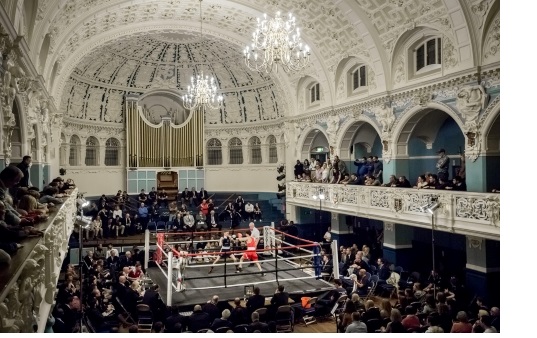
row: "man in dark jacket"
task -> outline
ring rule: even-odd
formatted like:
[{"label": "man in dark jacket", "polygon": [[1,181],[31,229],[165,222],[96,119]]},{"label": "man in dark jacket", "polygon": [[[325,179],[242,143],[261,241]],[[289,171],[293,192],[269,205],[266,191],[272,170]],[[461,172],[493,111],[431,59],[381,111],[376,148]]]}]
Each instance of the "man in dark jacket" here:
[{"label": "man in dark jacket", "polygon": [[193,313],[190,315],[188,323],[189,329],[191,331],[195,333],[202,329],[204,329],[209,328],[211,321],[210,323],[210,318],[208,314],[202,311],[202,309],[201,305],[195,305]]},{"label": "man in dark jacket", "polygon": [[254,333],[252,332],[258,331],[262,333],[270,333],[268,324],[260,322],[259,319],[259,313],[255,312],[254,311],[251,315],[252,322],[248,327],[247,333]]},{"label": "man in dark jacket", "polygon": [[28,187],[32,186],[30,181],[29,170],[32,164],[32,160],[31,156],[26,155],[25,157],[24,155],[22,162],[17,165],[18,168],[23,172],[24,176],[19,182],[18,187]]},{"label": "man in dark jacket", "polygon": [[261,295],[260,296],[260,291],[259,287],[254,287],[254,295],[250,296],[248,299],[246,304],[249,314],[251,314],[257,309],[265,307],[265,297]]},{"label": "man in dark jacket", "polygon": [[228,319],[230,316],[230,310],[226,309],[222,311],[221,318],[217,318],[213,321],[211,326],[211,330],[216,332],[219,328],[227,327],[231,329],[232,328],[232,324]]},{"label": "man in dark jacket", "polygon": [[241,304],[240,298],[235,298],[234,302],[235,306],[233,310],[232,308],[231,314],[229,319],[234,327],[241,324],[247,324],[248,322],[248,310],[244,307]]},{"label": "man in dark jacket", "polygon": [[217,305],[219,301],[219,297],[216,295],[214,295],[211,300],[202,306],[202,311],[208,314],[209,318],[208,327],[210,323],[212,323],[215,319],[220,317],[221,313],[221,311],[217,306]]}]

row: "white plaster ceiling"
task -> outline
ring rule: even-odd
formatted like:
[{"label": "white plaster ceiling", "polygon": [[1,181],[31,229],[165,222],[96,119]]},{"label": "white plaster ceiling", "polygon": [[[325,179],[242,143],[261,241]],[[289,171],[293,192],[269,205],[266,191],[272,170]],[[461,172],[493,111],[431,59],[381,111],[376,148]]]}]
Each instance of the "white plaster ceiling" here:
[{"label": "white plaster ceiling", "polygon": [[[461,32],[467,30],[460,0],[203,0],[203,11],[204,33],[222,42],[213,50],[229,44],[231,49],[240,50],[248,43],[255,26],[256,19],[264,13],[273,16],[276,11],[291,12],[296,16],[305,42],[310,45],[313,53],[313,65],[304,72],[290,76],[283,74],[272,76],[272,80],[280,84],[285,95],[292,90],[301,76],[310,75],[326,85],[335,87],[335,72],[340,61],[351,55],[359,57],[374,70],[379,90],[388,89],[392,53],[398,38],[406,31],[420,25],[435,27],[457,38],[465,35]],[[71,78],[71,74],[80,70],[86,56],[99,49],[104,55],[109,52],[106,48],[98,48],[111,41],[130,40],[133,35],[149,32],[160,32],[162,38],[167,35],[162,32],[175,31],[172,36],[178,39],[177,43],[188,44],[181,39],[191,37],[190,33],[199,31],[199,0],[41,0],[39,4],[35,31],[40,33],[32,35],[31,48],[38,51],[45,34],[50,34],[51,46],[43,73],[49,74],[57,63],[57,71],[52,93],[57,102],[64,92],[64,87]],[[336,88],[329,88],[333,96]],[[189,46],[196,42],[189,40]]]}]

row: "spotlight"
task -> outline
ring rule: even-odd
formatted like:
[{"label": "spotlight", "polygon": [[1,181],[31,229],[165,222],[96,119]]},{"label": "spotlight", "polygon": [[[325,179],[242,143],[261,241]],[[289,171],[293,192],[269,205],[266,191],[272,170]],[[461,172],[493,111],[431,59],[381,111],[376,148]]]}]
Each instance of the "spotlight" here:
[{"label": "spotlight", "polygon": [[278,192],[284,191],[286,188],[285,184],[278,184]]},{"label": "spotlight", "polygon": [[81,216],[77,216],[75,221],[75,225],[77,225],[85,229],[89,227],[91,223],[92,219],[91,217]]},{"label": "spotlight", "polygon": [[286,175],[284,174],[282,174],[278,176],[277,179],[279,181],[280,181],[286,177]]},{"label": "spotlight", "polygon": [[438,202],[434,201],[430,203],[422,206],[418,209],[422,212],[427,212],[431,214],[435,214],[434,213],[439,207],[440,206]]}]

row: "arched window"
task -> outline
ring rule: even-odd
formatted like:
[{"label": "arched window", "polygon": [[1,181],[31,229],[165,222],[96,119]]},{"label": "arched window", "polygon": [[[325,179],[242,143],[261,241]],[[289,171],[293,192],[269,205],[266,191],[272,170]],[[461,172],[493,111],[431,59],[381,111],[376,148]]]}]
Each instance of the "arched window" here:
[{"label": "arched window", "polygon": [[278,158],[277,149],[276,139],[274,135],[270,135],[267,140],[267,142],[269,145],[269,163],[276,163],[278,162]]},{"label": "arched window", "polygon": [[74,135],[72,135],[69,142],[69,165],[72,166],[78,166],[80,162],[80,150],[81,142],[78,136]]},{"label": "arched window", "polygon": [[217,139],[213,138],[208,141],[207,146],[207,157],[208,165],[221,165],[222,163],[222,146],[221,142]]},{"label": "arched window", "polygon": [[441,38],[435,37],[428,40],[417,46],[415,50],[415,71],[418,72],[428,66],[441,64]]},{"label": "arched window", "polygon": [[97,166],[98,164],[98,158],[99,154],[98,149],[99,145],[98,140],[94,137],[92,136],[87,139],[86,144],[85,165],[88,166]]},{"label": "arched window", "polygon": [[309,90],[310,92],[310,103],[314,103],[318,101],[320,101],[320,84],[318,83],[316,83],[312,85]]},{"label": "arched window", "polygon": [[239,138],[232,138],[229,142],[229,151],[230,159],[229,163],[232,164],[241,164],[243,163],[242,142]]},{"label": "arched window", "polygon": [[356,68],[352,71],[352,91],[355,91],[362,88],[366,87],[367,85],[366,67],[365,65],[361,65]]},{"label": "arched window", "polygon": [[261,164],[262,162],[261,146],[261,142],[259,138],[255,136],[250,139],[249,144],[250,146],[251,164]]},{"label": "arched window", "polygon": [[106,141],[105,148],[105,166],[119,166],[120,164],[120,141],[115,138],[110,138]]}]

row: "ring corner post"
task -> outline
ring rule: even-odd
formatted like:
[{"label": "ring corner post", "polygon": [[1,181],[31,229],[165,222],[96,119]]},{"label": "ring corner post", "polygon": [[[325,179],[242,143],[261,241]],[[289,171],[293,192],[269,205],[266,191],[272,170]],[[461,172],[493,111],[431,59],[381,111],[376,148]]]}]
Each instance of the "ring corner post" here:
[{"label": "ring corner post", "polygon": [[173,279],[172,262],[173,257],[173,253],[174,252],[170,251],[166,254],[168,255],[167,260],[168,273],[167,284],[167,294],[166,305],[168,306],[172,306]]},{"label": "ring corner post", "polygon": [[334,279],[339,279],[339,254],[338,256],[339,251],[338,247],[337,240],[333,240],[331,244],[332,255],[333,263],[333,269]]},{"label": "ring corner post", "polygon": [[148,270],[147,269],[148,267],[149,255],[149,245],[150,233],[148,229],[145,230],[144,250],[144,269]]}]

